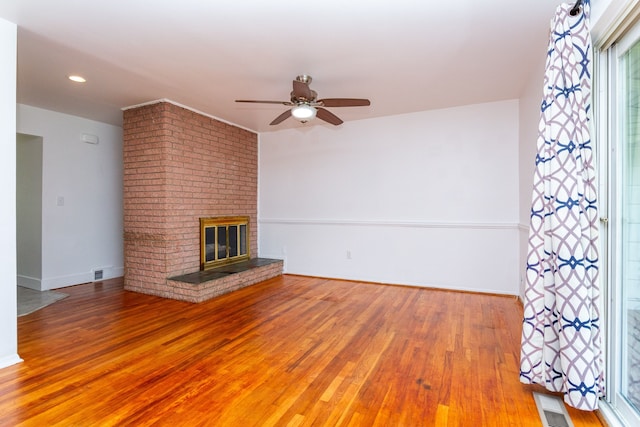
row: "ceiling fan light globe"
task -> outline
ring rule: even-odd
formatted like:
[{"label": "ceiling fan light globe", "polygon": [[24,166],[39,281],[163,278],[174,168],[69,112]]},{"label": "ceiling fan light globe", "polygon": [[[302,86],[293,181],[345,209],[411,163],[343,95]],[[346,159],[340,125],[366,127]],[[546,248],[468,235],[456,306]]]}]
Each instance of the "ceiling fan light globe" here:
[{"label": "ceiling fan light globe", "polygon": [[305,122],[314,118],[316,115],[317,109],[309,105],[305,104],[301,104],[292,108],[291,112],[292,116],[301,121]]}]

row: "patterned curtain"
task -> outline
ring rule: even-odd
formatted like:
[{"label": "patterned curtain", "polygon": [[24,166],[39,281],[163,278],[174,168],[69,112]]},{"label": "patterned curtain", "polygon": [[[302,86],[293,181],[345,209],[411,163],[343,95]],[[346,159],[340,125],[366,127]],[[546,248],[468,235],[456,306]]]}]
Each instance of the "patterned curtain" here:
[{"label": "patterned curtain", "polygon": [[575,16],[570,15],[573,4],[563,4],[557,9],[551,28],[543,91],[529,232],[521,355],[520,382],[541,384],[550,391],[563,392],[565,402],[578,409],[597,410],[599,397],[604,394],[604,385],[599,308],[598,261],[598,213],[596,203],[596,184],[589,124],[591,96],[591,43],[589,25],[589,1],[585,1],[582,12]]}]

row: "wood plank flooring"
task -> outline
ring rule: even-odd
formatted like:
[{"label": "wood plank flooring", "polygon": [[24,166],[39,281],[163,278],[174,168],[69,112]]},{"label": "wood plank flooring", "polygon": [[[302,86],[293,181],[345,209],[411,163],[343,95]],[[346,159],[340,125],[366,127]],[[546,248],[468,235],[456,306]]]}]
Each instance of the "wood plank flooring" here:
[{"label": "wood plank flooring", "polygon": [[[519,341],[522,309],[515,298],[285,275],[197,305],[124,291],[121,279],[65,288],[68,298],[19,319],[19,354],[26,362],[0,370],[0,425],[51,426],[150,426],[541,426],[531,391],[536,389],[518,382]],[[569,410],[576,427],[601,425],[594,413]]]}]

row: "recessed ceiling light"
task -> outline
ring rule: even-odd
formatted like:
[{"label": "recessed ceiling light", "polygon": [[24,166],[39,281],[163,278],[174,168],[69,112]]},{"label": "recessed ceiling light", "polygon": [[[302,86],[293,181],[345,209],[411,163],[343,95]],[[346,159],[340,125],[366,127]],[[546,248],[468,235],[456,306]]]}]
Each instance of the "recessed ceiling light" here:
[{"label": "recessed ceiling light", "polygon": [[85,83],[86,81],[86,79],[81,76],[77,75],[70,75],[68,76],[69,80],[79,83]]}]

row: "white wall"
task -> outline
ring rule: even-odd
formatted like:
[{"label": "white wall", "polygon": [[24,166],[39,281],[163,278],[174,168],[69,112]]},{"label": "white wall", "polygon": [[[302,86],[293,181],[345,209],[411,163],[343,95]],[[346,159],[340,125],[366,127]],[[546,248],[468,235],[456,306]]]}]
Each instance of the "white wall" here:
[{"label": "white wall", "polygon": [[18,133],[16,151],[16,206],[17,217],[16,222],[17,272],[18,285],[40,290],[42,275],[42,167],[43,142],[42,138]]},{"label": "white wall", "polygon": [[16,127],[16,68],[17,46],[17,29],[16,25],[7,21],[0,19],[0,149],[3,153],[0,157],[0,201],[0,237],[0,305],[0,368],[19,362],[17,351],[16,266]]},{"label": "white wall", "polygon": [[350,122],[338,127],[317,126],[260,134],[259,185],[259,256],[285,258],[285,270],[290,273],[400,284],[512,294],[518,294],[519,197],[518,166],[518,100],[512,100]]},{"label": "white wall", "polygon": [[532,69],[526,86],[520,98],[519,131],[519,212],[520,231],[519,262],[520,280],[519,295],[523,298],[524,294],[528,238],[535,166],[535,161],[537,150],[538,127],[540,119],[540,112],[543,90],[543,81],[546,56],[546,48],[541,46],[538,56],[539,60],[536,67]]},{"label": "white wall", "polygon": [[[95,269],[104,269],[104,279],[123,276],[123,235],[122,128],[78,117],[18,104],[17,115],[17,132],[43,137],[42,242],[42,289],[51,289],[93,281]],[[89,144],[81,141],[82,133],[98,136],[99,144]]]}]

